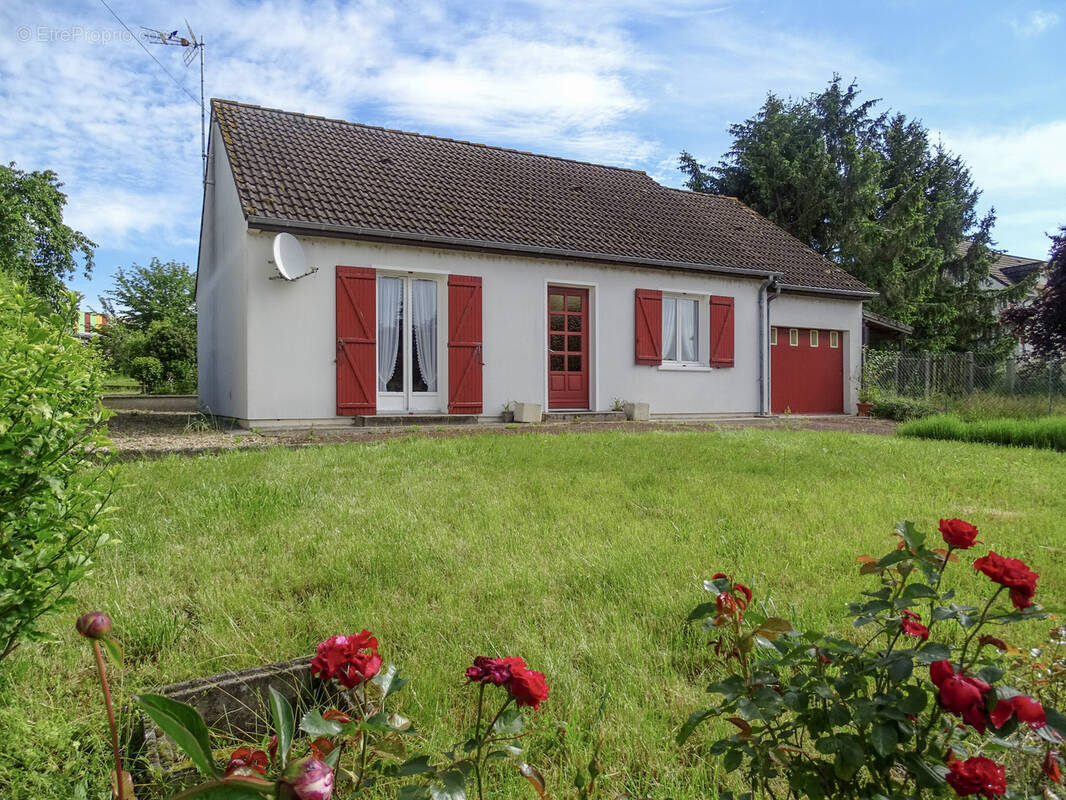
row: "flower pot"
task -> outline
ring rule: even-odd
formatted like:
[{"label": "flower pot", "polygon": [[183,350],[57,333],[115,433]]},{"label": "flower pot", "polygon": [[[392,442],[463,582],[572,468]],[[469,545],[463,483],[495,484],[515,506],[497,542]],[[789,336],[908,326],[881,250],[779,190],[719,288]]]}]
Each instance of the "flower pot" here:
[{"label": "flower pot", "polygon": [[870,402],[857,402],[857,416],[862,417],[870,417],[874,403]]},{"label": "flower pot", "polygon": [[[212,734],[221,736],[222,751],[217,754],[220,760],[241,743],[257,746],[270,732],[269,692],[270,686],[282,693],[294,708],[297,720],[310,708],[335,706],[344,708],[346,699],[333,687],[313,678],[310,672],[311,656],[214,675],[163,687],[151,692],[191,705],[200,713]],[[137,714],[127,753],[130,763],[147,767],[135,776],[139,797],[155,795],[159,789],[168,795],[175,790],[189,786],[201,780],[179,748],[145,714]]]}]

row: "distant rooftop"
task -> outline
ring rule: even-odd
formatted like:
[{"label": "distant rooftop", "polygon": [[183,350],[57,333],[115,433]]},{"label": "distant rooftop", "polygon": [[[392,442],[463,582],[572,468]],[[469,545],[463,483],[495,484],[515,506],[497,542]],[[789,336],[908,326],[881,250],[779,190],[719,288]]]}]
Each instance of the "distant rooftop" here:
[{"label": "distant rooftop", "polygon": [[[1011,255],[1004,253],[997,253],[997,258],[990,268],[990,277],[1005,287],[1017,284],[1035,272],[1043,270],[1047,265],[1046,261]],[[972,243],[968,241],[962,241],[958,247],[959,254],[964,254],[968,251]]]},{"label": "distant rooftop", "polygon": [[802,290],[873,294],[867,286],[734,198],[667,188],[639,171],[312,116],[214,98],[211,115],[218,123],[246,218],[259,225],[290,223],[365,236],[414,241],[422,236],[478,248],[565,254],[602,261],[616,260],[662,266],[666,263],[713,273],[714,268],[783,273],[782,284]]}]

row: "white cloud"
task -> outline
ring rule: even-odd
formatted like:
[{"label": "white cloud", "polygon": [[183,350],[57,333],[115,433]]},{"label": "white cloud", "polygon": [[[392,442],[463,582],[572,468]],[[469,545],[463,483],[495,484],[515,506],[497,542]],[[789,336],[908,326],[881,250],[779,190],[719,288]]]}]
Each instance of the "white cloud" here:
[{"label": "white cloud", "polygon": [[1055,12],[1040,10],[1034,10],[1024,17],[1011,19],[1011,25],[1017,35],[1024,37],[1036,36],[1042,34],[1049,29],[1056,26],[1060,21],[1060,16]]},{"label": "white cloud", "polygon": [[1062,156],[1063,147],[1066,142],[1066,119],[1025,126],[1007,127],[995,130],[972,130],[942,133],[943,138],[948,147],[962,156],[971,168],[976,182],[988,195],[1000,192],[1046,192],[1050,195],[1066,188],[1066,160]]}]

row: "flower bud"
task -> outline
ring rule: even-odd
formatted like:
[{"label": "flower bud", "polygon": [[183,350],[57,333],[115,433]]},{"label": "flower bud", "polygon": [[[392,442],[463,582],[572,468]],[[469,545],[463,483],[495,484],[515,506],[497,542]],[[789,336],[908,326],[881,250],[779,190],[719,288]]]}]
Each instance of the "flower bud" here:
[{"label": "flower bud", "polygon": [[333,771],[328,765],[312,756],[308,756],[289,763],[278,783],[278,800],[331,800],[334,778]]},{"label": "flower bud", "polygon": [[83,636],[90,639],[99,639],[107,637],[110,633],[112,628],[112,623],[110,617],[102,612],[89,612],[80,617],[76,623],[76,630]]}]

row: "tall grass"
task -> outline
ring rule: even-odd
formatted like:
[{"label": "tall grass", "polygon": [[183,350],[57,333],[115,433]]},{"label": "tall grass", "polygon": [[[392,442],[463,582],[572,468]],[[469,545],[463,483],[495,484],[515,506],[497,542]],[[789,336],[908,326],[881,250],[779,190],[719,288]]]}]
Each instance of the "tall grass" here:
[{"label": "tall grass", "polygon": [[[1039,599],[1054,606],[1066,588],[1062,532],[1066,460],[1055,453],[890,437],[787,431],[742,430],[721,432],[563,434],[403,440],[290,450],[279,449],[125,464],[110,530],[122,543],[104,553],[93,578],[79,585],[76,607],[49,626],[55,642],[29,644],[9,658],[0,677],[0,796],[6,800],[71,800],[84,780],[89,800],[108,797],[105,723],[89,652],[72,628],[78,612],[97,608],[111,613],[129,652],[124,672],[116,674],[118,698],[159,685],[310,653],[326,636],[368,628],[380,638],[383,655],[412,679],[398,710],[419,725],[414,751],[441,752],[472,722],[462,672],[475,655],[520,655],[548,676],[551,692],[525,745],[527,759],[545,773],[555,798],[567,800],[576,767],[588,763],[596,739],[603,735],[604,797],[705,798],[727,779],[702,742],[680,749],[672,741],[681,721],[708,701],[704,689],[721,671],[682,623],[686,613],[705,598],[700,581],[718,571],[734,574],[801,628],[852,635],[841,609],[872,581],[858,574],[855,556],[892,548],[892,523],[908,518],[933,531],[939,517],[961,517],[977,524],[988,547],[1028,561],[1040,574]],[[519,775],[507,773],[493,800],[521,800],[531,795]],[[985,589],[981,577],[961,566],[956,572],[966,596]],[[592,727],[606,697],[604,725]]]},{"label": "tall grass", "polygon": [[954,414],[944,414],[911,421],[904,424],[897,430],[900,435],[912,437],[1040,448],[1066,451],[1066,416],[1057,416],[1032,419],[1017,419],[1007,418],[967,421]]},{"label": "tall grass", "polygon": [[1060,394],[1053,395],[1050,404],[1047,394],[1006,395],[989,392],[976,392],[971,395],[946,397],[939,402],[948,412],[953,413],[968,421],[1005,418],[1032,419],[1053,415],[1066,415],[1066,395]]}]

